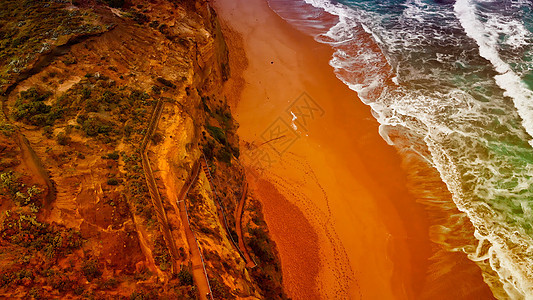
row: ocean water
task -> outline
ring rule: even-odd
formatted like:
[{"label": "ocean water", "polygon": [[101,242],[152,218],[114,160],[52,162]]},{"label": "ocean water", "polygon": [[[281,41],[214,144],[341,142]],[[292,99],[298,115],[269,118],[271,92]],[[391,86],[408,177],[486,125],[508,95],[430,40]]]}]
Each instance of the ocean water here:
[{"label": "ocean water", "polygon": [[[357,93],[362,102],[370,106],[373,115],[381,125],[379,132],[385,141],[403,151],[410,151],[422,157],[430,167],[436,169],[452,196],[453,203],[474,229],[463,233],[471,235],[474,245],[448,245],[450,251],[462,251],[483,268],[485,280],[498,298],[533,299],[533,29],[533,1],[519,0],[402,0],[388,1],[366,0],[301,0],[298,12],[305,11],[305,16],[288,21],[300,29],[313,35],[317,41],[331,45],[335,51],[330,63],[337,77]],[[282,6],[278,4],[282,0],[271,0],[271,6],[283,16]]]}]

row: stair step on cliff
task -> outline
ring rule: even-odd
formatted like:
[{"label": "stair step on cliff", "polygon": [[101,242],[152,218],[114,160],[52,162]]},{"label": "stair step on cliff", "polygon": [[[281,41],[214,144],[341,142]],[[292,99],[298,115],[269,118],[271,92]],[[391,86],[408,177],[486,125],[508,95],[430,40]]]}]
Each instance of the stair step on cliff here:
[{"label": "stair step on cliff", "polygon": [[55,202],[55,206],[60,209],[76,211],[77,205],[76,198],[71,195],[71,194],[64,192],[60,192],[57,194],[57,198]]}]

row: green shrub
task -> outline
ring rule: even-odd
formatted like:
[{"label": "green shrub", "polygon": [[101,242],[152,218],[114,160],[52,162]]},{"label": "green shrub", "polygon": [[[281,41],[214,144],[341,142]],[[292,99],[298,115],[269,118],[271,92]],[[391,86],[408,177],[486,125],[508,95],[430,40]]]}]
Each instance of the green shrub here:
[{"label": "green shrub", "polygon": [[111,278],[109,279],[104,281],[100,281],[98,284],[98,286],[100,289],[109,290],[115,289],[119,284],[118,280],[115,279],[115,278]]},{"label": "green shrub", "polygon": [[71,140],[69,136],[64,132],[61,132],[57,134],[57,141],[59,145],[67,145],[69,144]]},{"label": "green shrub", "polygon": [[214,152],[215,146],[213,141],[208,141],[206,144],[202,149],[207,159],[211,161],[214,157]]},{"label": "green shrub", "polygon": [[48,125],[43,128],[43,132],[46,137],[51,139],[53,136],[53,127]]},{"label": "green shrub", "polygon": [[231,292],[231,288],[226,285],[222,282],[215,278],[210,278],[209,281],[213,294],[212,296],[216,299],[235,299],[235,297]]},{"label": "green shrub", "polygon": [[112,128],[99,119],[94,117],[91,117],[84,120],[82,118],[78,117],[78,121],[79,123],[81,119],[82,124],[81,129],[87,134],[85,135],[93,137],[101,134],[107,134],[111,132]]},{"label": "green shrub", "polygon": [[97,100],[93,99],[88,99],[85,103],[85,110],[88,112],[98,112],[100,109],[100,104]]},{"label": "green shrub", "polygon": [[120,157],[119,153],[116,151],[109,153],[104,157],[107,159],[118,160]]},{"label": "green shrub", "polygon": [[157,145],[163,141],[164,139],[163,135],[159,132],[155,132],[151,137],[151,141],[153,145]]},{"label": "green shrub", "polygon": [[251,276],[253,279],[259,286],[263,293],[263,299],[289,299],[284,295],[280,284],[275,282],[271,276],[266,274],[259,268],[255,268],[251,270]]},{"label": "green shrub", "polygon": [[179,278],[180,285],[185,286],[189,285],[193,285],[193,277],[191,273],[187,270],[182,268],[178,274],[177,273],[178,280]]},{"label": "green shrub", "polygon": [[176,85],[170,81],[161,77],[159,77],[158,76],[157,81],[160,83],[168,87],[172,88],[176,88]]},{"label": "green shrub", "polygon": [[3,135],[8,137],[12,135],[14,133],[14,129],[12,125],[4,123],[2,124],[0,124],[0,131]]},{"label": "green shrub", "polygon": [[98,102],[103,103],[115,104],[119,103],[121,99],[119,95],[117,93],[110,91],[105,91],[101,97],[98,101]]},{"label": "green shrub", "polygon": [[137,101],[145,101],[149,99],[150,99],[150,97],[147,93],[137,90],[132,90],[129,97],[130,101],[134,102]]},{"label": "green shrub", "polygon": [[116,178],[111,178],[107,180],[107,184],[110,185],[115,186],[119,184],[120,183],[118,179]]},{"label": "green shrub", "polygon": [[98,259],[93,258],[88,260],[87,260],[83,263],[82,267],[82,271],[85,277],[90,281],[101,276],[103,274],[102,273],[99,269],[99,263]]},{"label": "green shrub", "polygon": [[63,108],[48,105],[44,103],[52,94],[48,92],[40,92],[33,88],[29,89],[29,90],[21,92],[14,106],[13,112],[12,114],[15,120],[24,122],[25,123],[36,126],[52,126],[55,121],[63,116]]},{"label": "green shrub", "polygon": [[221,148],[218,152],[216,156],[218,160],[224,162],[228,164],[231,164],[232,154],[225,148]]},{"label": "green shrub", "polygon": [[125,1],[123,0],[104,0],[104,2],[108,4],[111,7],[116,8],[120,8],[124,6]]},{"label": "green shrub", "polygon": [[35,101],[39,101],[41,102],[46,100],[51,96],[51,92],[46,92],[42,93],[39,91],[34,87],[31,88],[25,91],[21,91],[20,94],[20,98],[27,100]]},{"label": "green shrub", "polygon": [[148,16],[144,15],[144,14],[137,11],[132,10],[124,14],[123,15],[123,16],[131,19],[137,23],[137,24],[141,25],[148,22],[149,20]]},{"label": "green shrub", "polygon": [[18,177],[13,171],[9,171],[4,173],[0,174],[0,178],[2,186],[6,189],[13,195],[14,195],[18,192],[21,187],[20,183],[18,181]]},{"label": "green shrub", "polygon": [[227,143],[226,136],[226,135],[223,129],[219,128],[219,127],[207,125],[207,131],[220,143],[225,145]]},{"label": "green shrub", "polygon": [[270,240],[267,234],[263,229],[259,228],[252,228],[248,231],[252,236],[249,242],[249,245],[253,253],[259,258],[261,262],[266,263],[270,263],[274,262],[275,258],[273,254],[271,253],[269,245]]}]

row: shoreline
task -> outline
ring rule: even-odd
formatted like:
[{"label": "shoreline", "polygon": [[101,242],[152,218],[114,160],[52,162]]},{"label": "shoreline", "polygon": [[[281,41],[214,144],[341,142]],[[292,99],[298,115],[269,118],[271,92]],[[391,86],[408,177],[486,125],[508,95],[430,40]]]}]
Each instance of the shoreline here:
[{"label": "shoreline", "polygon": [[[356,94],[336,78],[329,64],[333,50],[296,30],[275,14],[263,0],[238,1],[218,0],[215,5],[220,16],[230,51],[232,75],[226,91],[236,118],[240,124],[239,135],[244,142],[250,144],[250,154],[243,158],[248,168],[263,171],[251,185],[263,204],[264,214],[281,257],[285,288],[290,297],[296,299],[343,298],[363,298],[370,297],[403,299],[412,298],[421,290],[425,279],[431,245],[428,235],[428,224],[423,209],[406,189],[406,176],[400,166],[400,158],[393,148],[387,145],[378,134],[378,123],[370,115],[370,108],[361,103]],[[292,127],[298,136],[273,165],[266,167],[254,157],[256,151],[265,155],[265,131],[272,124]],[[320,107],[316,118],[306,119],[305,114],[294,113],[302,96]],[[278,208],[283,205],[299,209],[301,216],[294,212],[292,223]],[[285,226],[287,222],[301,226],[296,234]],[[274,143],[273,149],[284,149],[282,143]],[[308,282],[314,277],[317,284]],[[302,261],[308,261],[302,269]]]}]

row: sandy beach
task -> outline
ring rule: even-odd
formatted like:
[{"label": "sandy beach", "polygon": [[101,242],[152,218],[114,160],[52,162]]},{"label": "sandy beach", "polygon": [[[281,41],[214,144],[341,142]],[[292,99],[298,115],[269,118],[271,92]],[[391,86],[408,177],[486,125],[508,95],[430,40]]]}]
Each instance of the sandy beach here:
[{"label": "sandy beach", "polygon": [[[405,177],[400,167],[400,160],[393,148],[387,145],[378,134],[378,124],[371,116],[370,109],[359,102],[355,94],[337,79],[328,64],[332,50],[297,31],[272,12],[264,0],[219,0],[214,4],[226,29],[224,33],[231,50],[232,78],[227,90],[230,103],[234,104],[233,110],[240,125],[239,134],[244,144],[253,144],[248,153],[242,153],[243,159],[249,168],[252,188],[263,203],[265,216],[281,256],[285,287],[290,297],[297,299],[396,299],[413,298],[424,281],[429,251],[429,242],[424,211],[416,204],[405,187]],[[238,78],[243,70],[244,82]],[[247,61],[242,56],[246,53]]]},{"label": "sandy beach", "polygon": [[[430,247],[424,211],[416,204],[405,187],[405,177],[400,167],[400,160],[393,148],[387,145],[378,134],[378,124],[371,116],[370,109],[359,102],[355,94],[337,79],[328,64],[332,50],[291,27],[270,10],[265,0],[217,0],[215,6],[226,29],[224,33],[231,49],[232,81],[228,86],[228,97],[240,126],[239,133],[243,144],[252,143],[249,151],[242,154],[252,179],[251,186],[263,204],[266,219],[281,256],[285,287],[290,297],[297,299],[396,299],[413,298],[424,281]],[[246,52],[247,62],[243,57],[240,47]],[[238,79],[241,71],[244,81]]]}]

